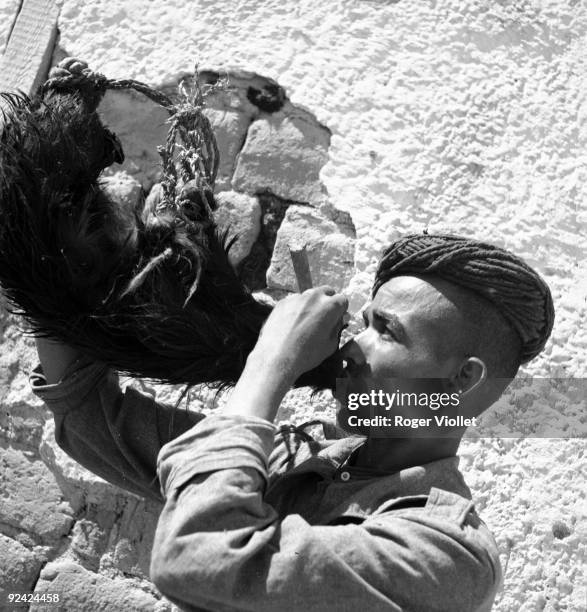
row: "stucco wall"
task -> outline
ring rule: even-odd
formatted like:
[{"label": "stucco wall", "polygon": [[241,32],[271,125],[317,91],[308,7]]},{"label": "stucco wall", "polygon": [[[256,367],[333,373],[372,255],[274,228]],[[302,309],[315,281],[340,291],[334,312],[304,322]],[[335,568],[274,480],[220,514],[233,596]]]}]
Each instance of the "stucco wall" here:
[{"label": "stucco wall", "polygon": [[[382,0],[307,1],[247,0],[238,3],[177,0],[142,2],[64,0],[60,18],[60,47],[110,76],[133,77],[158,85],[173,83],[197,63],[201,68],[250,70],[280,82],[295,105],[305,107],[333,132],[321,180],[336,206],[350,214],[357,232],[354,275],[347,289],[354,313],[364,304],[380,249],[403,232],[428,229],[472,235],[512,249],[540,271],[552,287],[557,313],[553,336],[542,356],[523,369],[525,374],[543,377],[586,377],[587,369],[585,238],[587,222],[586,119],[587,10],[583,2],[558,0],[393,2]],[[52,443],[50,421],[28,392],[24,370],[35,361],[30,345],[7,319],[1,343],[3,458],[12,476],[0,504],[0,547],[22,561],[30,588],[44,564],[59,559],[61,564],[46,566],[39,589],[55,580],[82,593],[93,583],[95,596],[115,610],[135,605],[166,608],[144,579],[155,510],[101,483],[61,456]],[[500,611],[583,610],[587,596],[586,578],[584,440],[530,439],[484,439],[463,443],[461,465],[483,518],[494,529],[507,569],[504,588],[495,608]],[[283,418],[304,419],[313,409],[298,398],[290,400],[282,412]],[[332,410],[323,401],[318,410]]]}]

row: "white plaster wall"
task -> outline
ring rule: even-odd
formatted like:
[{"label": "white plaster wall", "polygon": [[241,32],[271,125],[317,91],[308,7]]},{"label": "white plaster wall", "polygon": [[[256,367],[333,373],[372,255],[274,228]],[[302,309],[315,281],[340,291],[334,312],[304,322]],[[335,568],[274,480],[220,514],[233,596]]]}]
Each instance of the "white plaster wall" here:
[{"label": "white plaster wall", "polygon": [[[154,84],[169,83],[198,63],[201,68],[251,70],[279,81],[295,104],[305,106],[333,131],[330,158],[321,177],[336,205],[350,212],[357,229],[356,274],[348,290],[353,311],[359,309],[369,288],[380,249],[401,233],[428,228],[479,237],[513,250],[542,272],[552,289],[558,314],[553,335],[543,355],[523,370],[534,376],[587,377],[585,237],[587,221],[586,129],[587,6],[578,0],[453,0],[427,1],[351,0],[325,1],[241,0],[237,2],[175,0],[125,1],[64,0],[59,24],[62,48],[110,76],[140,78]],[[494,440],[463,443],[463,469],[485,521],[494,529],[507,567],[504,589],[495,608],[500,611],[584,610],[587,596],[585,580],[585,443],[581,440]],[[552,535],[553,521],[564,520],[572,534],[561,541]],[[304,418],[312,408],[291,405],[287,416]]]}]

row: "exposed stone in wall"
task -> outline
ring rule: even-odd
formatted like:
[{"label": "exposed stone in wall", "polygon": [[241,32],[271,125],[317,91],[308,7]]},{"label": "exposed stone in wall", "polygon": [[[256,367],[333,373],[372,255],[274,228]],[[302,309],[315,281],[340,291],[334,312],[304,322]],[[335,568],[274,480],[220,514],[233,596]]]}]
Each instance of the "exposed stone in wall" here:
[{"label": "exposed stone in wall", "polygon": [[236,159],[245,141],[250,124],[259,115],[259,109],[247,99],[247,90],[251,82],[255,81],[256,86],[262,88],[265,83],[263,78],[253,74],[243,73],[220,74],[212,71],[203,71],[199,76],[202,85],[217,86],[207,98],[206,103],[207,108],[206,113],[213,126],[220,155],[220,161],[216,183],[217,191],[230,190]]},{"label": "exposed stone in wall", "polygon": [[215,214],[215,221],[221,231],[228,230],[229,241],[235,238],[234,245],[230,248],[229,256],[231,263],[236,267],[250,254],[252,246],[258,238],[261,227],[261,207],[257,198],[241,193],[228,191],[217,193],[217,200],[219,207]]},{"label": "exposed stone in wall", "polygon": [[0,452],[0,486],[3,492],[0,502],[0,525],[5,533],[12,534],[22,542],[46,545],[54,545],[60,537],[68,533],[73,523],[73,515],[70,505],[63,500],[56,478],[40,459],[31,454],[4,447]]},{"label": "exposed stone in wall", "polygon": [[[110,578],[87,570],[77,563],[70,561],[60,561],[47,564],[41,572],[35,591],[40,594],[45,593],[60,593],[61,609],[69,611],[74,610],[84,611],[91,610],[121,610],[165,612],[175,609],[170,603],[161,600],[154,590],[150,592],[148,587],[124,578]],[[31,607],[31,610],[42,608],[40,605]]]},{"label": "exposed stone in wall", "polygon": [[231,180],[234,170],[234,163],[251,122],[251,116],[239,111],[235,111],[227,109],[219,109],[211,108],[205,112],[207,116],[213,125],[220,156],[220,160],[216,184],[216,188],[220,190],[231,190]]},{"label": "exposed stone in wall", "polygon": [[316,204],[325,199],[325,190],[320,180],[319,174],[321,169],[328,160],[328,150],[330,142],[330,132],[324,126],[320,126],[310,114],[294,107],[288,103],[282,110],[268,116],[261,117],[250,126],[246,142],[239,156],[232,183],[234,189],[255,194],[258,190],[269,191],[280,197],[285,199]]},{"label": "exposed stone in wall", "polygon": [[267,287],[266,273],[270,264],[278,231],[288,208],[293,202],[281,199],[268,191],[257,195],[262,212],[261,225],[258,238],[252,246],[249,255],[243,260],[239,269],[239,273],[244,282],[253,290],[261,290]]},{"label": "exposed stone in wall", "polygon": [[144,191],[140,182],[135,178],[122,169],[101,179],[101,186],[111,199],[120,205],[112,208],[112,212],[108,219],[109,226],[107,229],[109,235],[114,236],[118,234],[118,239],[121,243],[128,238],[128,228],[134,226],[135,221],[134,217],[135,211],[144,198]]},{"label": "exposed stone in wall", "polygon": [[312,279],[314,286],[329,284],[339,291],[346,287],[353,273],[354,246],[354,229],[348,217],[342,222],[332,206],[325,204],[317,210],[307,206],[295,205],[289,207],[284,220],[277,233],[277,238],[267,276],[268,288],[297,291],[297,284],[290,255],[289,249],[301,245],[305,245]]},{"label": "exposed stone in wall", "polygon": [[[224,190],[229,183],[234,193],[242,192],[258,197],[261,209],[260,231],[249,221],[236,221],[227,204],[237,196],[221,196],[217,217],[224,224],[231,218],[236,232],[242,236],[232,256],[244,281],[255,291],[263,288],[297,290],[295,280],[270,280],[270,274],[266,277],[280,225],[290,204],[297,202],[317,206],[326,200],[326,192],[318,174],[328,158],[330,131],[322,125],[308,112],[290,103],[284,90],[274,81],[255,74],[239,71],[221,74],[206,70],[200,74],[200,81],[217,87],[206,103],[212,108],[207,112],[217,138],[221,159],[216,191]],[[346,269],[341,278],[348,279],[354,258],[353,252],[335,247],[336,237],[326,240],[333,244],[321,261],[323,276],[339,275],[341,265]],[[312,217],[316,225],[320,225],[323,234],[335,228],[317,210]],[[353,249],[354,229],[349,217],[347,248]],[[282,240],[280,251],[289,256]],[[317,266],[318,249],[317,245],[314,251]]]},{"label": "exposed stone in wall", "polygon": [[100,113],[106,125],[118,136],[122,143],[125,155],[125,160],[122,166],[113,166],[111,171],[122,169],[142,182],[146,189],[150,188],[152,184],[158,180],[161,174],[160,157],[157,151],[157,147],[165,142],[168,128],[166,124],[168,113],[161,107],[136,92],[127,90],[123,91],[108,91],[100,107]]},{"label": "exposed stone in wall", "polygon": [[328,150],[330,143],[330,130],[318,122],[311,113],[293,105],[287,98],[285,90],[276,82],[256,74],[242,71],[233,71],[226,73],[203,71],[200,75],[200,83],[208,85],[216,85],[217,89],[207,98],[208,116],[212,123],[218,142],[221,160],[217,185],[218,190],[226,189],[228,180],[235,190],[253,194],[269,192],[284,200],[314,203],[324,200],[325,191],[318,174],[328,159]]},{"label": "exposed stone in wall", "polygon": [[40,569],[42,565],[42,559],[37,556],[26,547],[15,540],[0,534],[0,601],[4,602],[8,592],[31,592],[37,581]]},{"label": "exposed stone in wall", "polygon": [[[29,403],[23,400],[23,392],[27,393],[23,388],[20,393],[13,390],[6,383],[2,383],[4,390],[11,392],[0,394],[0,445],[9,444],[13,448],[21,450],[33,450],[37,448],[41,439],[44,421],[43,410],[36,409]],[[0,380],[5,381],[7,377],[2,376]]]}]

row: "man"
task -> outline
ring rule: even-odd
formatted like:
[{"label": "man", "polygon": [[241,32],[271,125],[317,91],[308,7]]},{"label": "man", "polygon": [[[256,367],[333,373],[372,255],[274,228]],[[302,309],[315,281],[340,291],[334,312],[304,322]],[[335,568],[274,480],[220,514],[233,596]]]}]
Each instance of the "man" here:
[{"label": "man", "polygon": [[[520,259],[490,245],[452,236],[409,236],[390,246],[379,265],[371,303],[365,312],[366,329],[342,348],[345,384],[338,424],[348,427],[351,414],[363,417],[360,436],[318,443],[300,428],[275,429],[273,421],[283,396],[297,377],[336,351],[347,307],[346,298],[325,287],[282,299],[270,316],[225,409],[208,417],[171,410],[131,390],[122,396],[114,375],[103,366],[80,358],[69,347],[39,342],[39,354],[49,386],[38,371],[33,377],[34,388],[55,412],[57,441],[82,464],[113,482],[146,496],[158,497],[155,467],[158,452],[158,477],[165,500],[153,547],[151,570],[153,581],[168,598],[186,610],[322,611],[381,610],[461,611],[489,610],[502,578],[497,549],[491,534],[475,512],[470,493],[458,470],[456,452],[465,427],[459,423],[444,430],[432,420],[423,437],[401,419],[426,415],[432,405],[395,406],[391,414],[400,418],[399,429],[367,425],[375,410],[372,404],[355,411],[345,399],[378,381],[380,392],[391,395],[398,384],[418,393],[440,392],[458,400],[460,415],[474,419],[497,399],[520,365],[540,353],[553,327],[552,297],[542,279]],[[454,415],[454,405],[435,409],[435,414]]]}]

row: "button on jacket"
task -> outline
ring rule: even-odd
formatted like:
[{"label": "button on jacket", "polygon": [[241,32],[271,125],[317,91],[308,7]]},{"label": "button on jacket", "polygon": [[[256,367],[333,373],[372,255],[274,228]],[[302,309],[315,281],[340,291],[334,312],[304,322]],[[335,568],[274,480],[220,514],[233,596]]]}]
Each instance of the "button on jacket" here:
[{"label": "button on jacket", "polygon": [[131,389],[121,392],[116,374],[101,364],[83,359],[71,367],[59,384],[46,385],[40,368],[31,375],[32,388],[54,413],[56,438],[63,449],[84,466],[113,483],[151,499],[165,499],[152,550],[151,577],[163,593],[183,610],[219,610],[349,612],[357,610],[448,612],[489,610],[502,579],[496,545],[489,531],[475,512],[470,493],[458,469],[458,458],[452,457],[391,473],[350,465],[349,458],[364,441],[356,437],[316,441],[302,427],[278,427],[261,418],[216,414],[208,416],[167,407]]}]

